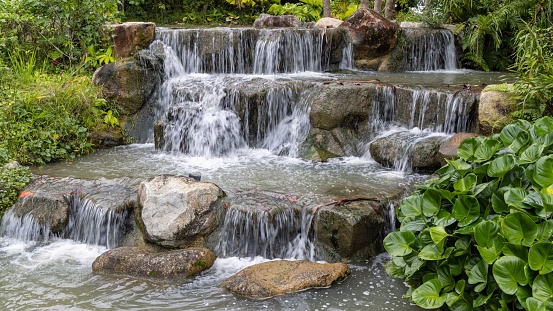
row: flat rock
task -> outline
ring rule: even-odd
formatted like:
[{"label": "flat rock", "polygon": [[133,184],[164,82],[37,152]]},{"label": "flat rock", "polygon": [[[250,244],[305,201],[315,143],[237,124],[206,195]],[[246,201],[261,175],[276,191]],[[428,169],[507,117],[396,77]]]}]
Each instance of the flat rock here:
[{"label": "flat rock", "polygon": [[254,21],[253,26],[257,28],[286,27],[298,27],[301,25],[301,21],[296,17],[292,15],[273,16],[266,14],[261,14],[259,18]]},{"label": "flat rock", "polygon": [[259,264],[248,267],[221,283],[221,286],[234,293],[254,299],[262,299],[315,287],[327,287],[338,281],[340,281],[349,276],[351,272],[348,266],[344,263],[324,264],[305,261],[293,261],[279,260]]},{"label": "flat rock", "polygon": [[167,279],[184,279],[193,277],[197,275],[202,271],[210,268],[217,257],[210,250],[203,248],[193,248],[160,252],[151,252],[138,247],[120,247],[108,251],[99,256],[92,264],[92,271],[108,274],[116,274]]},{"label": "flat rock", "polygon": [[331,18],[325,17],[320,19],[315,23],[314,27],[317,28],[338,28],[343,22],[342,20],[335,18]]}]

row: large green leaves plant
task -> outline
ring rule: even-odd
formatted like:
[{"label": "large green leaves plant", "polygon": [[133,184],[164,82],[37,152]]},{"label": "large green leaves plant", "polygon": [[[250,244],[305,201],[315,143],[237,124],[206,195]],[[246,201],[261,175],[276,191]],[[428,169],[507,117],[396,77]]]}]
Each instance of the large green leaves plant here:
[{"label": "large green leaves plant", "polygon": [[553,310],[553,117],[544,117],[533,124],[520,120],[505,127],[501,133],[486,138],[480,137],[465,140],[459,147],[457,159],[451,160],[438,171],[440,177],[426,182],[412,195],[403,200],[397,212],[401,227],[384,238],[384,246],[393,257],[387,266],[387,271],[391,276],[403,278],[413,286],[407,295],[418,305],[426,309],[455,310]]}]

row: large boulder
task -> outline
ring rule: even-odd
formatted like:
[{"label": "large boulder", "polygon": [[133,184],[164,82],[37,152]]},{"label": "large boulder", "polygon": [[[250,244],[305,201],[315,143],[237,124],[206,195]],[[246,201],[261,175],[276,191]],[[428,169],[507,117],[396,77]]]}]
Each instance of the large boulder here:
[{"label": "large boulder", "polygon": [[478,109],[478,130],[481,135],[489,135],[500,132],[503,128],[506,125],[512,121],[510,114],[514,109],[516,102],[513,97],[513,94],[508,91],[508,88],[504,89],[494,85],[489,85],[481,92],[480,99],[480,103]]},{"label": "large boulder", "polygon": [[296,17],[292,15],[273,16],[266,14],[261,14],[258,19],[254,20],[253,27],[260,28],[279,27],[298,27],[302,24],[300,20]]},{"label": "large boulder", "polygon": [[463,133],[458,133],[449,138],[443,142],[440,146],[437,154],[437,158],[441,165],[446,165],[446,159],[450,160],[457,157],[457,152],[460,145],[465,139],[471,138],[479,136],[478,134],[462,132]]},{"label": "large boulder", "polygon": [[140,50],[149,46],[153,41],[155,37],[155,29],[156,27],[155,23],[149,22],[125,22],[125,23],[109,25],[107,26],[112,35],[114,47],[114,56],[117,58],[125,58],[133,55]]},{"label": "large boulder", "polygon": [[164,175],[155,177],[140,184],[138,192],[138,208],[135,216],[138,224],[142,231],[146,241],[165,247],[180,248],[202,245],[205,238],[219,226],[218,212],[222,207],[222,200],[224,192],[214,184],[196,181],[188,177]]},{"label": "large boulder", "polygon": [[234,293],[254,299],[262,299],[315,287],[327,287],[349,276],[351,272],[348,266],[344,263],[324,264],[305,261],[291,261],[279,260],[259,264],[248,267],[221,283],[223,287]]},{"label": "large boulder", "polygon": [[192,248],[180,250],[174,250],[162,252],[151,252],[138,247],[120,247],[108,251],[99,256],[92,264],[92,270],[96,272],[107,274],[117,274],[144,277],[148,277],[166,279],[184,279],[194,277],[204,270],[209,269],[213,264],[216,258],[212,252],[204,248]]},{"label": "large boulder", "polygon": [[354,48],[354,56],[356,61],[380,57],[390,52],[396,43],[399,26],[383,17],[375,11],[368,9],[359,9],[347,19],[340,27],[348,27]]},{"label": "large boulder", "polygon": [[442,142],[448,137],[444,136],[437,136],[414,133],[407,131],[395,133],[385,137],[380,138],[371,143],[370,148],[370,153],[374,160],[385,166],[394,166],[398,169],[402,169],[408,171],[411,169],[419,171],[430,171],[440,167],[440,162],[436,155]]},{"label": "large boulder", "polygon": [[97,69],[93,76],[93,83],[101,87],[104,98],[115,101],[120,114],[125,115],[131,115],[137,113],[142,107],[148,99],[154,90],[159,80],[155,69],[151,66],[160,67],[159,63],[148,67],[142,60],[133,58],[105,65]]}]

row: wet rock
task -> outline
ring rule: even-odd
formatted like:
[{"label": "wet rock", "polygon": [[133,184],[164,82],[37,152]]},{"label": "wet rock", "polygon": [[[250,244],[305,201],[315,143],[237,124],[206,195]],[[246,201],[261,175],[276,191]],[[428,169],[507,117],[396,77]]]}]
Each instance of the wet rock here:
[{"label": "wet rock", "polygon": [[112,63],[103,66],[97,69],[93,76],[93,83],[97,85],[101,86],[103,96],[108,100],[115,100],[120,115],[131,115],[137,113],[142,107],[152,93],[159,79],[155,71],[150,68],[140,61],[133,59],[127,59],[116,63]]},{"label": "wet rock", "polygon": [[335,18],[331,18],[325,17],[320,19],[315,23],[314,27],[317,28],[338,28],[343,22],[342,20]]},{"label": "wet rock", "polygon": [[299,148],[299,155],[301,158],[317,162],[326,162],[328,159],[345,156],[351,156],[357,153],[356,150],[358,140],[356,131],[354,129],[346,128],[335,128],[330,131],[316,128],[312,128],[305,140]]},{"label": "wet rock", "polygon": [[261,14],[258,19],[254,20],[253,27],[259,28],[280,27],[300,27],[302,23],[298,18],[292,15],[273,16],[266,14]]},{"label": "wet rock", "polygon": [[354,55],[356,62],[359,60],[368,59],[382,56],[390,52],[396,43],[399,26],[383,17],[375,11],[367,9],[359,9],[347,19],[341,26],[349,29],[350,35],[353,42],[354,50]]},{"label": "wet rock", "polygon": [[446,164],[445,159],[450,160],[457,157],[457,151],[460,144],[466,139],[476,137],[480,135],[472,133],[468,133],[462,132],[464,133],[458,133],[449,138],[442,143],[438,151],[437,158],[442,166]]},{"label": "wet rock", "polygon": [[140,50],[146,48],[153,42],[155,35],[155,30],[156,26],[155,23],[149,22],[126,22],[120,24],[108,25],[109,31],[113,36],[114,52],[114,56],[117,58],[123,58],[131,56]]},{"label": "wet rock", "polygon": [[[410,132],[398,132],[382,138],[378,139],[371,143],[370,150],[371,155],[375,161],[385,166],[394,166],[398,169],[409,170],[410,167],[415,170],[430,171],[440,167],[440,163],[436,155],[441,144],[447,137],[443,136],[429,136],[422,134],[414,134]],[[402,161],[406,161],[406,167],[400,167]]]},{"label": "wet rock", "polygon": [[164,120],[158,120],[154,125],[154,145],[155,149],[159,150],[164,148],[165,144],[165,137],[164,135],[166,124]]},{"label": "wet rock", "polygon": [[193,277],[212,266],[216,258],[212,252],[204,248],[192,248],[180,250],[174,250],[162,252],[151,252],[138,247],[120,247],[108,251],[99,256],[92,264],[92,270],[96,272],[107,274],[117,274],[144,277],[167,279],[184,279]]},{"label": "wet rock", "polygon": [[90,136],[92,143],[96,146],[100,148],[110,148],[115,146],[124,145],[126,141],[125,137],[119,129],[111,128],[108,130],[93,130]]},{"label": "wet rock", "polygon": [[375,198],[375,200],[366,200],[354,201],[344,205],[322,207],[318,213],[317,223],[315,227],[318,243],[326,244],[327,248],[338,254],[341,259],[356,260],[365,260],[382,252],[383,248],[382,243],[383,233],[387,225],[386,220],[383,214],[386,210],[386,200]]},{"label": "wet rock", "polygon": [[138,208],[135,216],[138,224],[142,231],[146,241],[165,247],[176,248],[181,248],[200,245],[204,242],[205,237],[215,230],[219,224],[216,212],[222,207],[222,200],[224,193],[219,187],[211,183],[198,182],[191,178],[165,175],[156,177],[140,184],[138,192]]},{"label": "wet rock", "polygon": [[481,92],[480,99],[480,104],[478,108],[478,130],[481,135],[489,135],[500,132],[503,128],[506,125],[512,121],[510,115],[513,110],[516,102],[513,98],[513,95],[507,91],[500,90],[495,86],[489,85]]},{"label": "wet rock", "polygon": [[327,264],[323,264],[305,261],[288,261],[280,260],[262,263],[248,267],[221,283],[223,287],[234,293],[254,299],[261,299],[315,287],[327,287],[347,277],[351,272],[348,266],[342,263]]}]

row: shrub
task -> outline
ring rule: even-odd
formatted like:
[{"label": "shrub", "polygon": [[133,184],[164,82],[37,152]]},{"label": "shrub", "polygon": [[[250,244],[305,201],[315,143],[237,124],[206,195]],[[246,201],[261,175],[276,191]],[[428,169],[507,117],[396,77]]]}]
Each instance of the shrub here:
[{"label": "shrub", "polygon": [[4,166],[0,166],[0,220],[4,212],[4,211],[11,207],[17,198],[20,191],[23,187],[31,181],[31,175],[30,170],[26,167],[18,166],[12,167]]},{"label": "shrub", "polygon": [[397,212],[401,227],[384,238],[385,249],[393,256],[386,268],[390,276],[403,278],[412,284],[407,296],[420,307],[447,310],[550,310],[553,303],[553,184],[553,117],[544,117],[532,124],[521,119],[505,127],[500,133],[486,138],[480,137],[465,140],[458,149],[458,158],[450,161],[438,171],[441,177],[429,180],[412,195],[403,200]]}]

